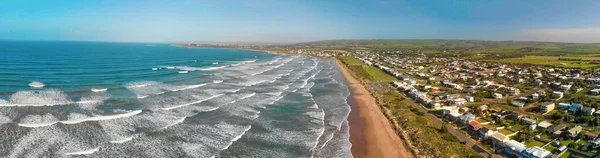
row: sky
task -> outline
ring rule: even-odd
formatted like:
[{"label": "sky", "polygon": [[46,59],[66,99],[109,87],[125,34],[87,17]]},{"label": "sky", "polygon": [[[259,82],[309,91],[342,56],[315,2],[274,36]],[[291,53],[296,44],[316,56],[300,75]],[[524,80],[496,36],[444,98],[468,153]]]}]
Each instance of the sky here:
[{"label": "sky", "polygon": [[132,42],[188,42],[199,41],[288,43],[337,39],[452,39],[541,41],[589,43],[600,43],[600,1],[596,0],[397,0],[146,0],[142,1],[126,0],[20,0],[0,2],[0,40],[54,40]]}]

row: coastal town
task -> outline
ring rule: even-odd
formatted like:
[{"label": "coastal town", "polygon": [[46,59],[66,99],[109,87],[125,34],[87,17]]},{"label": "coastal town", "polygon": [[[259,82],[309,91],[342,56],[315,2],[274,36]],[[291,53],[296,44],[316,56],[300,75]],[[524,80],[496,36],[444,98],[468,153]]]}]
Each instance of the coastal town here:
[{"label": "coastal town", "polygon": [[393,57],[366,52],[357,52],[351,56],[367,65],[376,67],[399,80],[391,82],[395,88],[451,126],[447,127],[462,130],[465,135],[492,153],[512,157],[542,158],[559,157],[564,154],[585,157],[596,157],[600,148],[600,138],[598,138],[600,119],[600,111],[596,111],[599,99],[600,89],[600,73],[595,73],[578,69],[571,69],[540,66],[524,66],[520,65],[466,60],[458,58],[446,57],[428,57],[422,54]]},{"label": "coastal town", "polygon": [[[368,50],[350,51],[295,48],[275,51],[299,55],[315,57],[333,57],[343,62],[357,77],[362,79],[366,86],[377,99],[382,102],[378,94],[394,91],[396,98],[403,101],[400,106],[409,106],[410,112],[417,116],[439,124],[440,131],[448,132],[456,138],[447,140],[466,146],[484,157],[548,158],[553,157],[596,157],[600,148],[600,127],[600,109],[596,111],[600,102],[600,72],[589,69],[570,68],[553,65],[512,63],[478,59],[463,56],[459,53],[424,53],[418,50],[392,50],[376,51]],[[407,134],[411,127],[406,125],[399,135],[408,142],[415,155],[429,155],[433,157],[447,157],[443,153],[424,150],[433,144],[423,144],[418,136]],[[394,124],[398,124],[397,120],[406,119],[408,113],[401,112],[388,117]],[[252,46],[244,46],[240,49],[265,49]],[[378,105],[385,111],[391,108],[384,105]]]}]

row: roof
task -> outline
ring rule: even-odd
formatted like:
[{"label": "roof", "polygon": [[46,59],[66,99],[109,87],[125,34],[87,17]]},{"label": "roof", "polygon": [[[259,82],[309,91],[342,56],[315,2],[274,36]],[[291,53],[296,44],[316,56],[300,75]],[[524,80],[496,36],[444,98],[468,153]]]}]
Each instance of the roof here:
[{"label": "roof", "polygon": [[477,121],[473,120],[474,121],[470,121],[469,124],[471,127],[477,127],[482,125]]},{"label": "roof", "polygon": [[585,133],[584,134],[589,137],[595,138],[599,136],[597,135],[599,134],[588,131],[585,131]]},{"label": "roof", "polygon": [[567,132],[572,133],[570,134],[575,134],[580,132],[582,129],[582,127],[580,126],[576,126],[572,128],[567,130]]},{"label": "roof", "polygon": [[546,150],[542,148],[537,146],[532,146],[534,147],[527,148],[526,151],[529,155],[533,155],[535,157],[544,158],[542,157],[547,157],[551,155],[551,152]]},{"label": "roof", "polygon": [[509,140],[509,141],[504,144],[506,144],[506,148],[507,148],[513,151],[520,152],[521,152],[526,149],[525,145],[517,141],[513,140]]},{"label": "roof", "polygon": [[576,103],[572,103],[571,108],[570,106],[569,110],[574,111],[578,109],[581,105],[581,104]]},{"label": "roof", "polygon": [[492,139],[500,141],[503,141],[508,138],[508,137],[503,134],[498,132],[499,133],[496,133],[492,135],[491,136]]},{"label": "roof", "polygon": [[539,123],[538,126],[543,128],[547,128],[552,125],[552,124],[546,121],[543,121]]},{"label": "roof", "polygon": [[562,124],[560,124],[555,126],[552,128],[548,130],[551,132],[553,132],[564,129],[565,127],[566,129],[566,125]]}]

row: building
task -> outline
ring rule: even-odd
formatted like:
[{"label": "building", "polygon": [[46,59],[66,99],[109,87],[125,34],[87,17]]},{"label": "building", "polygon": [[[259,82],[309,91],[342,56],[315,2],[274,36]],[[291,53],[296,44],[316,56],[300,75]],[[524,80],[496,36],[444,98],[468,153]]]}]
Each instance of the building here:
[{"label": "building", "polygon": [[510,140],[505,143],[506,148],[505,149],[505,150],[507,154],[517,157],[522,157],[526,149],[525,145],[517,141],[513,140]]},{"label": "building", "polygon": [[566,110],[569,109],[571,105],[567,103],[558,103],[558,108],[562,110]]},{"label": "building", "polygon": [[559,99],[564,97],[564,93],[562,92],[554,91],[552,95],[553,98]]},{"label": "building", "polygon": [[493,143],[497,146],[504,147],[505,143],[510,140],[509,139],[509,138],[503,134],[498,132],[498,133],[493,134],[491,137]]},{"label": "building", "polygon": [[562,124],[558,124],[560,125],[557,125],[553,127],[548,129],[547,132],[548,134],[559,135],[562,133],[562,129],[563,131],[566,127],[566,125]]},{"label": "building", "polygon": [[470,96],[466,96],[465,99],[467,102],[474,102],[474,100],[475,102],[474,97]]},{"label": "building", "polygon": [[472,120],[474,121],[470,121],[469,124],[469,129],[473,131],[478,131],[482,126],[478,121]]},{"label": "building", "polygon": [[467,124],[472,121],[475,120],[475,115],[471,114],[473,113],[467,112],[469,113],[466,113],[459,117],[459,119],[460,123],[465,124]]},{"label": "building", "polygon": [[569,109],[567,110],[570,112],[574,113],[580,110],[581,106],[581,104],[576,103],[572,103]]},{"label": "building", "polygon": [[544,121],[541,122],[537,124],[539,125],[537,125],[538,127],[546,129],[547,128],[551,126],[552,126],[552,124],[548,122]]},{"label": "building", "polygon": [[555,104],[552,102],[543,102],[540,107],[540,112],[544,113],[544,114],[549,112],[555,109]]},{"label": "building", "polygon": [[491,96],[495,99],[499,99],[503,97],[502,94],[496,93],[495,93]]},{"label": "building", "polygon": [[551,152],[546,150],[542,148],[537,146],[532,146],[534,147],[527,148],[523,154],[523,157],[528,158],[549,158],[552,154]]},{"label": "building", "polygon": [[573,138],[577,137],[578,134],[582,131],[582,127],[580,126],[576,126],[570,129],[566,130],[567,134],[567,136]]},{"label": "building", "polygon": [[589,107],[585,107],[585,106],[581,108],[581,114],[585,116],[589,116],[593,115],[596,110],[594,109],[596,108]]},{"label": "building", "polygon": [[521,117],[521,121],[524,125],[525,124],[531,125],[536,123],[536,120],[524,117],[522,119]]},{"label": "building", "polygon": [[492,129],[486,127],[482,127],[479,131],[479,136],[484,139],[486,139],[490,138],[492,134],[498,133],[497,129],[496,128],[492,128]]}]

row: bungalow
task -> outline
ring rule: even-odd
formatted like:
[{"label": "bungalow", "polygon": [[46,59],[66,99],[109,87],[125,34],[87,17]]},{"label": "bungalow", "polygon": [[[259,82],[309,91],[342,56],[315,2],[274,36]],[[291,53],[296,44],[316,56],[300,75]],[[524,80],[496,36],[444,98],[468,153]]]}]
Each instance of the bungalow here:
[{"label": "bungalow", "polygon": [[581,104],[576,103],[572,103],[569,109],[569,113],[570,112],[574,113],[580,110],[581,106]]},{"label": "bungalow", "polygon": [[474,102],[474,100],[475,102],[474,97],[470,96],[466,96],[465,99],[467,102]]},{"label": "bungalow", "polygon": [[452,99],[452,104],[453,106],[462,105],[466,104],[467,100],[463,98],[454,98],[456,99]]},{"label": "bungalow", "polygon": [[498,132],[498,133],[493,134],[491,137],[492,141],[495,145],[503,147],[504,146],[506,142],[510,140],[508,137],[503,134]]},{"label": "bungalow", "polygon": [[551,126],[552,124],[548,122],[544,121],[541,122],[537,124],[539,125],[537,125],[538,127],[546,129],[547,128]]},{"label": "bungalow", "polygon": [[518,95],[520,92],[520,90],[516,88],[511,87],[510,89],[509,87],[509,95]]},{"label": "bungalow", "polygon": [[589,107],[585,107],[585,106],[581,108],[581,111],[582,115],[586,116],[590,116],[593,115],[594,111],[595,113],[595,108]]},{"label": "bungalow", "polygon": [[585,131],[584,134],[584,136],[586,140],[591,140],[589,141],[596,139],[598,136],[598,134],[593,132],[587,131]]},{"label": "bungalow", "polygon": [[485,111],[488,110],[489,107],[486,105],[482,105],[477,108],[481,111]]},{"label": "bungalow", "polygon": [[532,99],[537,99],[541,96],[538,95],[540,94],[534,93],[532,94],[531,95]]},{"label": "bungalow", "polygon": [[512,103],[511,101],[511,105],[517,107],[524,107],[525,103],[517,101],[513,101]]},{"label": "bungalow", "polygon": [[546,150],[542,148],[537,146],[532,146],[534,147],[527,148],[524,153],[523,156],[527,158],[549,158],[552,154],[551,152]]},{"label": "bungalow", "polygon": [[566,125],[562,124],[558,124],[560,125],[557,125],[553,127],[548,129],[547,132],[548,134],[559,135],[562,133],[562,129],[563,131],[566,127]]},{"label": "bungalow", "polygon": [[562,92],[554,91],[552,95],[553,98],[560,99],[560,98],[564,97],[564,93]]},{"label": "bungalow", "polygon": [[571,105],[567,103],[558,103],[558,108],[562,110],[566,110],[569,109]]},{"label": "bungalow", "polygon": [[526,103],[528,100],[528,98],[526,97],[519,97],[519,101],[522,102]]},{"label": "bungalow", "polygon": [[547,113],[555,109],[555,104],[552,102],[543,102],[540,107],[540,112],[545,113]]},{"label": "bungalow", "polygon": [[542,85],[544,83],[539,79],[537,79],[534,83],[534,85],[538,87]]},{"label": "bungalow", "polygon": [[502,94],[496,93],[494,93],[492,97],[495,99],[499,99],[503,97]]},{"label": "bungalow", "polygon": [[473,131],[478,131],[482,126],[478,121],[472,120],[474,121],[470,121],[469,124],[469,129]]},{"label": "bungalow", "polygon": [[473,113],[467,112],[469,113],[466,113],[459,117],[459,119],[460,123],[465,124],[467,124],[472,121],[475,120],[475,115],[471,114]]},{"label": "bungalow", "polygon": [[436,100],[437,101],[432,101],[428,104],[430,109],[431,108],[437,109],[441,108],[442,104],[441,102]]},{"label": "bungalow", "polygon": [[571,89],[572,85],[560,85],[560,88],[559,89],[563,91],[567,91]]},{"label": "bungalow", "polygon": [[536,122],[536,120],[524,117],[522,118],[521,119],[521,123],[531,125],[531,124],[535,124]]},{"label": "bungalow", "polygon": [[498,133],[498,130],[495,128],[490,129],[486,127],[481,127],[483,128],[480,128],[479,132],[479,136],[484,139],[486,139],[490,138],[492,134]]},{"label": "bungalow", "polygon": [[505,150],[507,154],[517,157],[522,157],[522,156],[526,149],[525,145],[517,141],[513,140],[510,140],[505,144],[506,146]]},{"label": "bungalow", "polygon": [[572,128],[567,130],[566,133],[567,131],[567,136],[571,138],[573,138],[577,137],[578,134],[582,131],[582,127],[580,126],[576,126]]},{"label": "bungalow", "polygon": [[589,91],[588,94],[593,95],[599,95],[600,93],[600,89],[593,89]]}]

